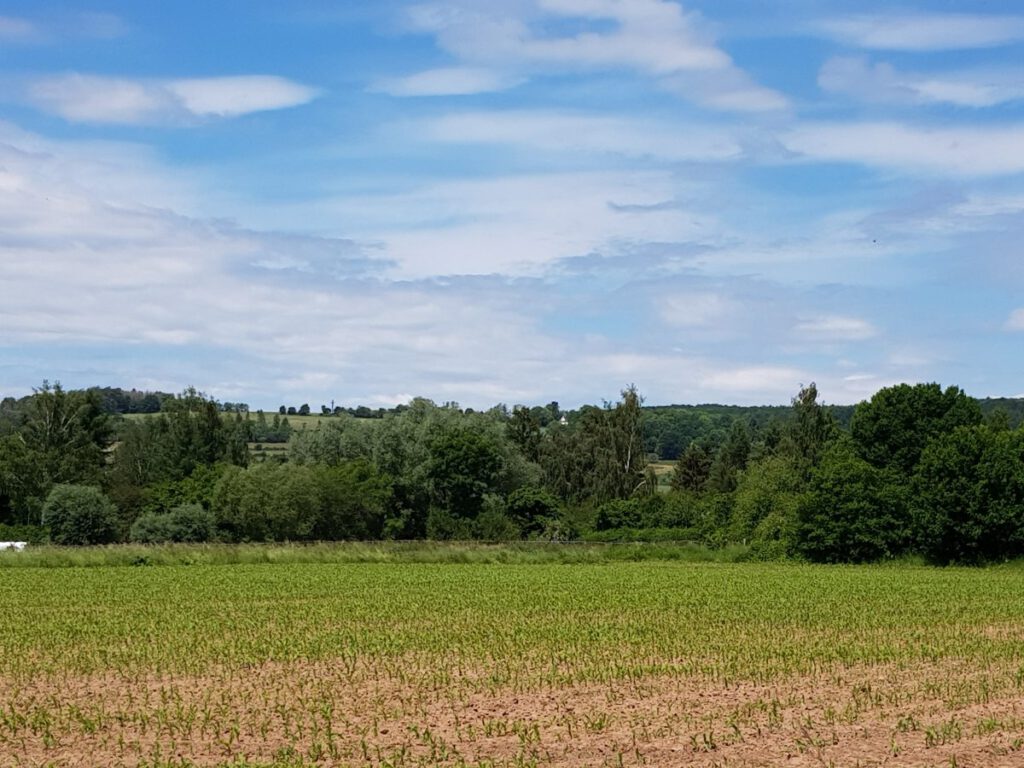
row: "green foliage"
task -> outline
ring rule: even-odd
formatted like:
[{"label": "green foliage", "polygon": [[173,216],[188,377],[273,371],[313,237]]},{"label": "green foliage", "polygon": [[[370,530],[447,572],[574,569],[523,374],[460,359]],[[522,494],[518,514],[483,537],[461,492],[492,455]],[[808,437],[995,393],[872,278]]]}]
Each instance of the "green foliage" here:
[{"label": "green foliage", "polygon": [[22,525],[18,525],[0,524],[0,540],[5,541],[23,541],[29,544],[37,545],[45,543],[49,541],[49,530],[43,526],[26,524]]},{"label": "green foliage", "polygon": [[809,493],[799,508],[798,550],[811,560],[826,562],[866,562],[890,558],[903,554],[907,547],[910,526],[906,488],[898,474],[876,467],[858,456],[853,445],[846,441],[841,441],[830,448],[812,475]]},{"label": "green foliage", "polygon": [[218,526],[231,541],[271,541],[302,540],[311,538],[317,522],[321,499],[314,470],[308,467],[265,463],[245,468],[229,467],[218,482],[213,494],[212,507],[217,519]]},{"label": "green foliage", "polygon": [[336,465],[315,467],[313,479],[319,496],[319,512],[313,530],[314,537],[321,540],[378,539],[384,537],[385,523],[392,497],[392,484],[390,478],[379,473],[375,466],[363,458]]},{"label": "green foliage", "polygon": [[213,540],[216,534],[216,520],[213,513],[198,504],[185,504],[174,508],[168,512],[163,514],[150,512],[139,517],[131,527],[130,537],[131,541],[141,543],[162,543],[166,542],[189,543],[201,543]]},{"label": "green foliage", "polygon": [[59,384],[51,385],[46,381],[31,395],[5,413],[5,435],[0,438],[0,522],[19,523],[38,523],[44,499],[55,484],[79,483],[93,485],[100,484],[106,464],[106,451],[114,439],[108,415],[102,411],[96,393],[81,391],[66,391]]},{"label": "green foliage", "polygon": [[704,490],[710,477],[712,464],[714,459],[713,454],[702,444],[693,441],[679,456],[675,464],[671,484],[674,489],[684,491],[699,492]]},{"label": "green foliage", "polygon": [[932,441],[922,455],[914,481],[913,505],[918,549],[930,560],[941,563],[977,563],[1021,556],[1024,552],[1024,431],[1011,432],[982,425],[959,428]]},{"label": "green foliage", "polygon": [[839,437],[839,431],[835,418],[831,412],[818,402],[817,385],[813,382],[801,390],[792,402],[792,417],[786,426],[784,447],[794,458],[800,471],[805,475],[818,465],[829,444]]},{"label": "green foliage", "polygon": [[598,507],[595,526],[596,531],[605,531],[624,528],[635,529],[643,527],[639,499],[619,499],[607,502]]},{"label": "green foliage", "polygon": [[294,434],[290,442],[289,451],[289,459],[298,464],[320,464],[332,466],[355,459],[369,460],[373,457],[373,427],[364,421],[345,414],[327,421],[317,429],[303,430]]},{"label": "green foliage", "polygon": [[152,513],[166,513],[178,506],[198,504],[208,509],[211,507],[215,490],[218,482],[229,466],[224,464],[198,466],[189,476],[176,480],[167,480],[155,483],[144,488],[142,500],[142,511]]},{"label": "green foliage", "polygon": [[43,525],[49,527],[51,540],[56,544],[68,545],[106,544],[117,540],[119,532],[119,522],[116,508],[97,487],[62,484],[54,487],[47,496],[42,513]]},{"label": "green foliage", "polygon": [[731,541],[750,541],[755,554],[768,559],[790,554],[795,546],[797,510],[805,490],[799,460],[788,456],[778,455],[768,457],[752,464],[741,474],[734,497],[727,537]]},{"label": "green foliage", "polygon": [[[119,391],[69,392],[44,384],[32,397],[0,400],[0,524],[41,523],[44,498],[55,484],[99,485],[119,509],[118,533],[149,542],[183,538],[171,520],[183,505],[196,505],[198,536],[237,541],[416,538],[509,540],[518,537],[554,540],[596,536],[608,541],[685,535],[714,546],[750,541],[749,557],[764,559],[790,556],[831,561],[885,559],[919,551],[937,562],[976,562],[1013,556],[1021,550],[1017,480],[1022,462],[1011,430],[1018,410],[988,411],[985,430],[952,438],[959,426],[979,430],[979,405],[957,389],[928,384],[887,388],[855,409],[821,405],[814,383],[800,390],[790,408],[705,406],[644,409],[635,386],[624,390],[619,401],[563,414],[555,402],[543,407],[498,406],[483,413],[421,399],[389,411],[342,407],[304,424],[274,460],[247,469],[247,439],[291,428],[279,414],[250,416],[245,407],[218,404],[193,389],[165,399],[161,414],[119,421],[116,446],[104,410]],[[669,490],[660,486],[647,452],[678,455]],[[152,401],[136,395],[138,408],[152,409]],[[852,412],[852,436],[840,432]],[[210,514],[218,524],[215,533],[208,530]]]},{"label": "green foliage", "polygon": [[[484,541],[499,542],[507,542],[521,538],[524,531],[514,518],[509,513],[499,497],[490,495],[485,498],[482,510],[474,522],[474,538]],[[543,532],[544,526],[540,525],[532,529],[531,533],[535,534]],[[537,522],[548,522],[547,520]]]},{"label": "green foliage", "polygon": [[622,399],[615,404],[606,403],[604,408],[583,407],[569,429],[552,425],[542,449],[540,460],[547,486],[566,503],[578,503],[590,500],[599,504],[608,501],[627,498],[645,489],[648,482],[646,471],[646,455],[643,448],[641,397],[634,386],[622,391]]},{"label": "green foliage", "polygon": [[726,493],[735,490],[740,472],[745,469],[751,452],[751,442],[748,428],[744,422],[737,420],[732,423],[726,440],[719,449],[712,463],[706,485],[711,492]]},{"label": "green foliage", "polygon": [[431,507],[428,512],[425,525],[427,538],[432,540],[445,541],[468,541],[473,539],[474,520],[455,515],[447,509],[442,507]]},{"label": "green foliage", "polygon": [[506,506],[507,515],[513,523],[524,535],[531,536],[540,533],[553,521],[558,520],[560,503],[551,493],[544,489],[531,486],[525,486],[514,491],[509,495]]},{"label": "green foliage", "polygon": [[499,476],[503,467],[502,454],[496,442],[484,433],[470,428],[460,427],[446,429],[438,433],[430,442],[426,474],[435,508],[445,510],[456,518],[473,519],[478,515],[482,506],[484,495],[496,489]]},{"label": "green foliage", "polygon": [[29,448],[21,437],[15,434],[0,438],[0,520],[15,524],[36,524],[40,523],[42,506],[49,483],[44,467],[37,461],[37,454]]},{"label": "green foliage", "polygon": [[880,390],[868,401],[858,405],[851,423],[851,433],[859,455],[874,466],[880,468],[890,468],[909,477],[930,440],[940,435],[951,432],[958,427],[980,424],[982,415],[977,401],[963,393],[958,387],[952,386],[943,391],[938,383],[912,385],[902,384]]},{"label": "green foliage", "polygon": [[539,461],[542,437],[541,422],[530,410],[522,406],[517,406],[513,410],[507,424],[507,432],[509,440],[513,443],[527,460],[534,462]]}]

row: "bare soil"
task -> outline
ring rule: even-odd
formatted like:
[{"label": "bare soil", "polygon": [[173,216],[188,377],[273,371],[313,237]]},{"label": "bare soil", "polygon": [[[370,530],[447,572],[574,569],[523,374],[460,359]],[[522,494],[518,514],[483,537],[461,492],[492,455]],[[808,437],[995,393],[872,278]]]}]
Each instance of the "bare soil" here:
[{"label": "bare soil", "polygon": [[839,668],[763,683],[695,679],[672,673],[596,684],[558,684],[536,670],[522,675],[519,683],[497,682],[491,669],[454,663],[440,670],[426,659],[378,660],[337,659],[217,670],[201,677],[117,676],[42,679],[23,684],[0,680],[0,766],[106,767],[162,764],[214,766],[245,758],[255,765],[280,763],[349,766],[531,766],[1024,766],[1024,683],[1017,668],[978,668],[951,662],[924,665]]}]

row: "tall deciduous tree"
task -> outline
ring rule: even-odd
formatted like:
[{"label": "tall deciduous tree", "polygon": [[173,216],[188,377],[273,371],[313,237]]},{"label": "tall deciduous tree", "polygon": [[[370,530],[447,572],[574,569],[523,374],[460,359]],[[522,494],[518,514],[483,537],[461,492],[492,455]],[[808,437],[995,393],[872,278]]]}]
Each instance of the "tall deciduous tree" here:
[{"label": "tall deciduous tree", "polygon": [[835,442],[824,453],[819,464],[812,473],[809,491],[799,509],[798,550],[809,559],[827,562],[854,562],[869,561],[901,555],[909,544],[910,524],[906,487],[898,473],[878,468],[859,457],[848,439]]},{"label": "tall deciduous tree", "polygon": [[1024,552],[1024,430],[1012,432],[983,425],[959,428],[934,439],[922,453],[913,485],[913,504],[917,546],[931,560],[942,563],[975,563],[1021,556]]},{"label": "tall deciduous tree", "polygon": [[792,401],[792,416],[785,431],[786,444],[798,465],[805,474],[819,464],[828,444],[838,436],[839,432],[834,416],[818,400],[818,391],[815,383],[811,382],[808,386],[802,388],[798,394]]},{"label": "tall deciduous tree", "polygon": [[912,473],[924,449],[933,438],[952,431],[960,426],[969,426],[981,423],[982,415],[978,402],[953,385],[944,391],[938,383],[912,385],[902,384],[880,390],[868,401],[858,405],[851,422],[851,433],[859,455],[874,466],[881,468],[892,468],[908,476]]}]

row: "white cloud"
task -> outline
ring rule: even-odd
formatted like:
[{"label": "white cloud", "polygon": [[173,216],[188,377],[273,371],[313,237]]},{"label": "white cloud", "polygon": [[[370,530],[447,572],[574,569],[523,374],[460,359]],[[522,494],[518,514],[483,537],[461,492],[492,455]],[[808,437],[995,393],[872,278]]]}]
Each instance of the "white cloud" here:
[{"label": "white cloud", "polygon": [[704,390],[710,392],[727,393],[730,397],[740,395],[748,398],[755,393],[771,393],[776,397],[795,394],[802,381],[808,380],[807,372],[792,367],[763,365],[727,368],[705,374],[701,380],[701,385]]},{"label": "white cloud", "polygon": [[412,10],[413,24],[422,30],[437,33],[441,46],[464,59],[498,62],[517,62],[567,66],[571,68],[597,68],[627,66],[653,74],[668,74],[684,70],[726,69],[731,63],[729,57],[716,47],[708,34],[700,29],[697,15],[686,15],[676,3],[659,0],[634,0],[630,3],[539,1],[537,5],[542,14],[550,17],[608,20],[616,24],[616,30],[561,36],[544,36],[533,33],[525,18],[525,13],[498,7],[497,11],[472,3],[438,3],[416,6]]},{"label": "white cloud", "polygon": [[1010,195],[973,194],[963,201],[953,206],[951,212],[956,215],[970,217],[981,217],[1010,215],[1024,213],[1024,194]]},{"label": "white cloud", "polygon": [[821,315],[802,320],[794,327],[798,334],[807,338],[822,341],[860,341],[875,337],[878,333],[877,329],[869,322],[861,318],[837,315]]},{"label": "white cloud", "polygon": [[997,47],[1024,40],[1024,16],[924,13],[886,13],[874,15],[859,15],[825,20],[817,25],[821,32],[844,43],[868,49],[921,52]]},{"label": "white cloud", "polygon": [[959,106],[982,108],[1024,99],[1024,70],[1018,69],[954,72],[950,73],[904,73],[885,62],[873,63],[862,57],[837,57],[825,62],[819,74],[818,83],[826,91],[848,95],[863,101],[896,104],[918,104],[947,103]]},{"label": "white cloud", "polygon": [[0,16],[0,40],[15,42],[21,42],[34,40],[39,36],[40,30],[30,21],[23,18],[8,16]]},{"label": "white cloud", "polygon": [[233,117],[263,111],[282,109],[301,105],[314,100],[319,93],[316,89],[275,76],[256,75],[172,80],[164,87],[178,98],[183,107],[192,114],[203,117],[208,116]]},{"label": "white cloud", "polygon": [[[451,0],[413,6],[409,15],[413,29],[434,34],[440,46],[463,62],[495,71],[534,75],[566,72],[628,70],[647,76],[681,96],[713,108],[728,111],[769,111],[784,108],[789,104],[783,95],[754,83],[717,44],[698,13],[685,13],[679,4],[665,0],[633,0],[624,3],[607,0],[538,0],[534,3],[488,4]],[[546,34],[540,29],[551,20],[578,20],[593,27],[573,34]]]},{"label": "white cloud", "polygon": [[653,240],[673,243],[688,240],[715,228],[713,216],[680,208],[657,208],[657,204],[674,197],[681,185],[669,172],[606,171],[515,175],[477,180],[459,180],[429,184],[404,193],[338,199],[306,207],[307,215],[352,222],[354,238],[382,243],[382,255],[398,263],[397,276],[416,278],[444,275],[538,275],[563,258],[593,254],[618,243]]},{"label": "white cloud", "polygon": [[739,159],[743,149],[729,131],[709,126],[675,125],[657,121],[540,110],[505,110],[454,113],[423,122],[417,126],[417,135],[428,140],[458,143],[476,143],[499,144],[560,153],[575,153],[580,152],[617,154],[629,157],[652,157],[673,161],[722,161]]},{"label": "white cloud", "polygon": [[677,293],[663,297],[660,302],[659,315],[664,322],[673,327],[682,328],[705,328],[719,323],[741,312],[740,306],[732,300],[717,293]]},{"label": "white cloud", "polygon": [[780,139],[786,148],[810,160],[858,163],[873,166],[968,177],[1008,175],[1024,172],[1024,154],[1019,151],[1024,144],[1024,124],[998,127],[972,127],[938,128],[922,127],[893,122],[853,122],[849,123],[805,123],[781,135]]},{"label": "white cloud", "polygon": [[1024,308],[1020,308],[1012,311],[1006,322],[1005,327],[1007,330],[1014,331],[1024,331]]},{"label": "white cloud", "polygon": [[313,100],[319,94],[315,89],[275,76],[248,76],[163,80],[148,80],[72,74],[39,78],[28,83],[27,98],[38,107],[73,122],[140,124],[175,122],[179,123],[206,117],[235,117],[255,112],[293,107]]},{"label": "white cloud", "polygon": [[375,84],[373,90],[396,96],[418,97],[427,96],[446,96],[469,95],[506,90],[522,82],[520,78],[482,68],[464,67],[449,67],[427,70],[404,77],[385,79]]}]

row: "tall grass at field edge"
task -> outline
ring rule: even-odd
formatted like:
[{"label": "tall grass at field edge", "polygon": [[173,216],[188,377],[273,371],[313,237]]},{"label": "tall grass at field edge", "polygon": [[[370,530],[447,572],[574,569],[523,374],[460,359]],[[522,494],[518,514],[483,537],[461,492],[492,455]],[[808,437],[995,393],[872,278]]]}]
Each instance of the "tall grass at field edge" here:
[{"label": "tall grass at field edge", "polygon": [[630,543],[567,543],[521,542],[492,544],[475,542],[415,542],[254,543],[244,544],[175,544],[153,545],[129,544],[87,547],[34,546],[19,552],[0,551],[0,568],[28,567],[47,568],[78,567],[214,565],[246,564],[390,563],[557,564],[618,562],[631,561],[738,562],[746,559],[750,548],[738,545],[715,548],[686,542]]}]

